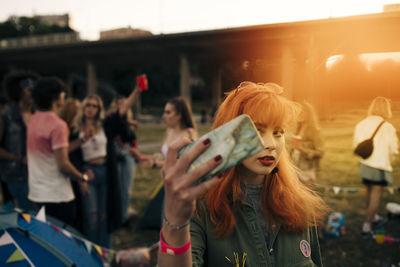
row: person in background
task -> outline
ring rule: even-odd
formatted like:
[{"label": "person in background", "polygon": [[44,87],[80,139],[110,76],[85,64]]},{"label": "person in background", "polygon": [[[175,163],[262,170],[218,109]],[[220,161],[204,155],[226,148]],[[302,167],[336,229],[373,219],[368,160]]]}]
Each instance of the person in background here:
[{"label": "person in background", "polygon": [[1,114],[0,121],[0,174],[8,189],[20,209],[28,211],[36,209],[35,204],[28,199],[28,174],[26,154],[26,128],[29,122],[33,112],[33,102],[31,94],[31,90],[39,76],[35,73],[24,71],[13,71],[6,75],[3,83],[3,87],[7,94],[11,102],[10,107]]},{"label": "person in background", "polygon": [[27,127],[27,147],[29,192],[28,198],[40,207],[45,207],[45,212],[69,225],[74,225],[76,213],[75,209],[74,196],[71,184],[70,179],[81,181],[83,185],[94,179],[94,173],[90,170],[82,173],[75,168],[69,160],[68,151],[68,126],[57,114],[64,103],[65,93],[65,85],[61,80],[55,77],[46,77],[38,80],[32,90],[32,95],[37,110],[32,116]]},{"label": "person in background", "polygon": [[162,117],[167,128],[166,133],[161,149],[161,155],[157,154],[152,157],[146,157],[142,158],[145,167],[162,168],[168,150],[168,146],[178,139],[182,137],[187,137],[194,140],[198,137],[196,124],[192,114],[191,108],[188,102],[182,97],[176,97],[167,101],[164,110]]},{"label": "person in background", "polygon": [[73,124],[78,111],[81,105],[80,100],[72,97],[70,97],[66,99],[64,104],[59,113],[60,118],[61,118],[66,122],[69,129],[71,129],[73,128]]},{"label": "person in background", "polygon": [[[77,113],[80,108],[81,104],[79,100],[71,97],[66,99],[65,103],[61,109],[59,113],[60,118],[64,120],[67,124],[69,131],[69,158],[71,162],[78,170],[82,169],[82,153],[80,149],[77,149],[81,144],[77,134],[74,128],[74,123]],[[83,226],[83,222],[82,197],[81,189],[78,182],[74,180],[71,180],[73,190],[75,197],[76,217],[75,224],[71,226],[82,233],[84,232]]]},{"label": "person in background", "polygon": [[297,167],[301,170],[301,174],[299,176],[302,182],[314,189],[320,162],[324,152],[323,146],[323,142],[316,112],[313,106],[307,102],[302,102],[302,109],[292,141],[291,157]]},{"label": "person in background", "polygon": [[[120,181],[121,187],[122,209],[122,214],[125,224],[129,218],[129,214],[134,214],[137,212],[132,208],[129,207],[136,167],[136,163],[140,160],[140,153],[137,144],[136,132],[138,128],[138,122],[133,119],[133,114],[131,109],[128,109],[126,116],[129,127],[128,126],[126,136],[123,141],[119,134],[114,140],[114,144],[117,157],[118,177]],[[112,103],[110,110],[111,114],[117,111],[126,100],[125,96],[118,95]],[[136,99],[133,100],[135,103]]]},{"label": "person in background", "polygon": [[353,144],[354,148],[363,141],[370,138],[381,123],[384,122],[373,139],[374,144],[374,148],[371,156],[366,159],[360,159],[358,167],[360,176],[366,188],[366,201],[367,209],[365,219],[361,231],[363,237],[368,238],[373,236],[373,226],[378,227],[384,223],[384,219],[377,212],[384,187],[388,185],[392,185],[392,167],[391,163],[398,152],[398,140],[395,127],[389,121],[392,116],[391,105],[390,100],[384,97],[376,97],[371,103],[367,113],[367,117],[357,124],[354,131]]},{"label": "person in background", "polygon": [[178,160],[177,154],[180,149],[191,142],[188,138],[179,140],[169,146],[167,157],[163,169],[163,175],[165,187],[165,210],[162,229],[160,233],[160,247],[158,261],[159,267],[172,266],[224,266],[228,265],[243,266],[322,266],[321,257],[316,228],[317,223],[325,214],[326,206],[320,197],[300,182],[285,150],[285,130],[289,121],[297,114],[295,104],[280,95],[283,89],[275,83],[257,84],[250,82],[243,82],[234,90],[228,93],[226,98],[217,111],[213,127],[214,129],[242,114],[248,114],[255,124],[264,142],[264,149],[219,176],[197,185],[196,181],[206,173],[218,166],[224,159],[219,155],[197,168],[187,172],[191,162],[211,145],[211,140],[207,139],[195,145]]},{"label": "person in background", "polygon": [[[156,169],[163,167],[168,150],[168,147],[174,142],[183,137],[193,140],[197,139],[197,135],[196,124],[192,114],[191,108],[188,102],[182,97],[174,97],[166,103],[162,117],[167,128],[165,137],[161,148],[161,152],[148,157],[145,155],[140,156],[143,167]],[[162,222],[164,191],[163,181],[162,180],[153,193],[155,201],[151,202],[147,210],[148,211],[143,217],[141,225],[144,228],[160,229]],[[156,216],[151,216],[151,214],[156,214]]]},{"label": "person in background", "polygon": [[[7,185],[2,179],[0,175],[0,180],[1,192],[2,196],[3,204],[8,203],[12,203],[13,199],[13,198],[7,187]],[[6,112],[9,106],[9,102],[7,98],[3,96],[0,96],[0,118]]]},{"label": "person in background", "polygon": [[9,102],[7,98],[3,96],[0,95],[0,113],[2,113],[6,111],[9,107]]},{"label": "person in background", "polygon": [[80,148],[82,152],[83,170],[91,170],[95,173],[96,179],[88,184],[86,190],[83,190],[83,205],[85,222],[84,224],[85,232],[90,240],[105,247],[111,247],[111,235],[112,231],[120,227],[123,221],[122,212],[121,184],[119,179],[115,179],[119,175],[118,171],[117,154],[113,140],[119,139],[123,142],[129,139],[129,126],[126,115],[138,96],[140,90],[137,85],[128,98],[123,101],[116,111],[104,117],[104,109],[102,99],[97,95],[93,95],[86,97],[83,101],[75,122],[75,129],[79,136]]}]

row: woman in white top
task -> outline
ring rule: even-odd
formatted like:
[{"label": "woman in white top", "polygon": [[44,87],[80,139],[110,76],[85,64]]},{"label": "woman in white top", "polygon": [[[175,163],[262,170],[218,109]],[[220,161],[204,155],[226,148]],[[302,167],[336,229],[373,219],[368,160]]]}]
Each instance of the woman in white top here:
[{"label": "woman in white top", "polygon": [[[142,155],[141,158],[142,165],[146,168],[162,168],[164,165],[164,161],[167,154],[168,148],[172,143],[184,137],[194,140],[197,138],[196,126],[189,103],[182,97],[176,97],[171,99],[166,103],[162,117],[167,128],[165,137],[161,149],[161,154],[159,153],[149,157]],[[155,229],[160,228],[162,223],[163,205],[160,201],[155,201],[150,203],[147,210],[153,214],[160,214],[160,219],[155,221],[153,216],[149,214],[144,214],[141,224],[141,228],[146,229]],[[164,193],[163,180],[157,187],[154,199],[164,199]]]},{"label": "woman in white top", "polygon": [[103,103],[99,96],[95,95],[85,98],[78,113],[76,123],[76,129],[79,133],[79,138],[82,142],[81,147],[83,159],[83,169],[91,169],[95,174],[96,179],[88,183],[88,188],[83,197],[83,210],[84,226],[85,232],[90,240],[104,246],[108,246],[110,239],[107,231],[106,214],[107,176],[107,167],[105,163],[107,152],[107,139],[103,127],[104,112]]},{"label": "woman in white top", "polygon": [[381,122],[385,121],[376,134],[374,138],[374,148],[371,156],[366,159],[361,159],[359,163],[359,174],[367,188],[366,200],[367,204],[367,211],[361,234],[365,237],[371,237],[373,233],[371,225],[376,226],[383,223],[382,217],[376,214],[379,207],[380,199],[383,193],[384,186],[392,185],[392,169],[391,162],[394,155],[398,154],[398,141],[395,128],[388,121],[392,116],[390,100],[383,97],[376,97],[369,106],[367,117],[356,125],[353,140],[353,148],[363,141],[371,137]]},{"label": "woman in white top", "polygon": [[196,124],[192,114],[191,108],[187,101],[182,97],[176,97],[171,99],[166,103],[162,117],[167,128],[165,138],[161,148],[161,157],[157,155],[151,158],[145,159],[144,158],[145,166],[150,166],[153,168],[162,168],[168,149],[168,146],[175,141],[182,137],[187,137],[193,140],[197,138]]},{"label": "woman in white top", "polygon": [[129,96],[123,102],[114,113],[111,113],[104,117],[104,111],[102,99],[97,95],[87,96],[83,102],[76,118],[75,128],[78,132],[81,143],[80,147],[82,151],[84,170],[90,169],[96,174],[96,178],[91,182],[87,183],[88,189],[81,186],[83,193],[84,224],[85,232],[90,240],[105,247],[111,246],[111,232],[121,226],[123,218],[122,213],[121,185],[116,177],[118,177],[118,173],[115,150],[113,141],[118,138],[123,141],[127,139],[129,134],[129,127],[126,117],[126,113],[133,104],[140,92],[137,85]]}]

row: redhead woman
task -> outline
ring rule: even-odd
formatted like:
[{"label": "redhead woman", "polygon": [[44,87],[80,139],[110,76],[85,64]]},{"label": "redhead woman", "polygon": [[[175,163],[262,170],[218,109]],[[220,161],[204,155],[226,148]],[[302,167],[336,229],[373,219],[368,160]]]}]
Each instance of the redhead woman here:
[{"label": "redhead woman", "polygon": [[158,260],[159,266],[322,266],[316,228],[317,222],[324,215],[326,207],[322,200],[299,180],[285,150],[285,130],[289,121],[297,112],[294,103],[281,96],[282,88],[274,83],[258,84],[250,82],[243,82],[234,90],[228,93],[226,98],[217,111],[213,129],[242,114],[248,114],[255,124],[264,142],[264,149],[219,176],[200,184],[195,184],[198,179],[221,163],[222,159],[219,155],[202,166],[187,173],[191,161],[212,145],[209,139],[199,143],[178,159],[177,154],[181,148],[191,142],[189,139],[182,139],[170,145],[163,171],[166,192],[164,221],[160,235],[161,247]]}]

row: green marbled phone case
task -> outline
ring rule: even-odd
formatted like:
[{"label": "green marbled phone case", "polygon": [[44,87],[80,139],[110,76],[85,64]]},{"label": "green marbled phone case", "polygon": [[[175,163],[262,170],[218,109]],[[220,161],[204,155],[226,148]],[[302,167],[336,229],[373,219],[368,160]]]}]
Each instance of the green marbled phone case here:
[{"label": "green marbled phone case", "polygon": [[211,138],[211,146],[192,162],[188,172],[220,154],[222,157],[222,163],[206,175],[199,179],[199,183],[207,180],[238,164],[243,160],[257,153],[263,149],[263,142],[254,124],[248,115],[243,114],[206,134],[201,137],[194,142],[183,148],[179,152],[179,157],[187,151],[194,145],[201,142],[207,138]]}]

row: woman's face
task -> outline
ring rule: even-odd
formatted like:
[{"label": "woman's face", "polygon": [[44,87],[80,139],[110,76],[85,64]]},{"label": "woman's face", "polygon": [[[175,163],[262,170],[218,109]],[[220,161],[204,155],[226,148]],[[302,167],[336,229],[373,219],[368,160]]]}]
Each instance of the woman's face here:
[{"label": "woman's face", "polygon": [[164,109],[164,113],[163,113],[162,117],[165,123],[168,128],[172,128],[175,127],[180,124],[181,116],[182,115],[177,113],[173,104],[167,103]]},{"label": "woman's face", "polygon": [[116,101],[116,105],[117,109],[120,109],[121,108],[123,103],[125,99],[123,98],[118,98]]},{"label": "woman's face", "polygon": [[87,119],[92,119],[96,118],[97,115],[99,111],[99,106],[97,100],[93,98],[90,99],[89,98],[85,105],[84,110],[84,114]]},{"label": "woman's face", "polygon": [[32,105],[33,103],[33,99],[31,93],[32,86],[28,86],[24,88],[21,95],[21,100],[27,105]]},{"label": "woman's face", "polygon": [[285,146],[284,131],[281,127],[263,126],[256,126],[264,142],[264,149],[260,152],[253,156],[244,160],[241,164],[242,169],[244,169],[244,173],[243,177],[246,181],[246,178],[250,180],[256,178],[260,183],[264,178],[264,176],[270,173],[276,167],[278,163],[283,150]]}]

